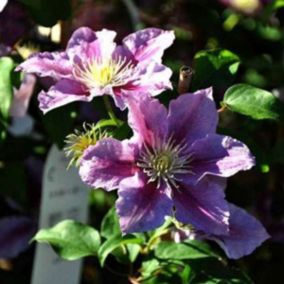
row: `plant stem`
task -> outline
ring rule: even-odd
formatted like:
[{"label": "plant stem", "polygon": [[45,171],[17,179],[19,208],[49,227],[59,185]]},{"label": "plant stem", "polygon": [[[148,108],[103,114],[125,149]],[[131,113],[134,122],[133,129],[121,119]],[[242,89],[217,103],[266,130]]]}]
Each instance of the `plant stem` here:
[{"label": "plant stem", "polygon": [[108,96],[104,95],[103,98],[104,104],[108,114],[111,119],[115,122],[116,126],[119,126],[120,124],[118,119],[114,113],[109,99]]},{"label": "plant stem", "polygon": [[223,112],[227,109],[226,105],[222,105],[220,109],[217,110],[218,113],[222,113]]}]

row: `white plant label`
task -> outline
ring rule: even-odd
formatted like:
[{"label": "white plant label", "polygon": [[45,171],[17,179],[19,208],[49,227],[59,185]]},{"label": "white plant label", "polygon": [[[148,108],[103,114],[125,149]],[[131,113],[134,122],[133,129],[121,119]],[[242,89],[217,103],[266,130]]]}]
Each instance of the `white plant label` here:
[{"label": "white plant label", "polygon": [[[80,179],[77,169],[73,168],[67,169],[68,162],[63,153],[54,145],[49,152],[44,171],[43,182],[43,189],[41,202],[39,228],[47,228],[52,226],[65,219],[71,219],[85,223],[87,222],[88,200],[88,193],[87,188]],[[81,269],[82,261],[65,261],[60,259],[48,244],[37,244],[32,277],[32,284],[80,284]]]}]

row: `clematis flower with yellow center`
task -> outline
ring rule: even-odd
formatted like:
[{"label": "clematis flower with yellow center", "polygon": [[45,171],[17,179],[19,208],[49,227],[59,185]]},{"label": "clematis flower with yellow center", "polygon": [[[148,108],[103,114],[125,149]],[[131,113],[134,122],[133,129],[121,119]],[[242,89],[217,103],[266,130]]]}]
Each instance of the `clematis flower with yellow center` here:
[{"label": "clematis flower with yellow center", "polygon": [[165,49],[171,45],[174,39],[174,35],[173,31],[166,31],[155,28],[148,28],[131,34],[124,38],[121,45],[117,45],[114,41],[116,33],[105,29],[95,32],[85,26],[75,31],[71,37],[64,52],[44,52],[35,54],[18,66],[18,70],[22,70],[28,73],[35,73],[42,77],[51,77],[57,82],[47,91],[42,91],[39,96],[40,109],[45,113],[53,109],[74,101],[90,101],[97,96],[109,95],[113,97],[116,106],[123,110],[126,106],[127,99],[137,92],[147,92],[154,96],[171,87],[170,78],[173,72],[168,68],[160,63]]}]

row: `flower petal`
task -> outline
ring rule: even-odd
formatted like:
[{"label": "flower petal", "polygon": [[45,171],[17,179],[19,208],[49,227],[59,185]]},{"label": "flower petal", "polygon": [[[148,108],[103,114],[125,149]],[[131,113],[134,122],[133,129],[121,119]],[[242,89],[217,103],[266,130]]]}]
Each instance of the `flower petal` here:
[{"label": "flower petal", "polygon": [[117,188],[120,182],[124,179],[134,175],[137,170],[134,161],[136,150],[135,144],[129,140],[119,141],[112,138],[106,138],[97,142],[96,146],[91,146],[86,149],[82,158],[79,173],[83,181],[90,186],[97,188],[101,187],[107,190],[112,190]]},{"label": "flower petal", "polygon": [[209,133],[215,133],[218,121],[218,116],[212,94],[212,88],[202,90],[198,91],[192,94],[190,93],[179,96],[176,100],[171,101],[169,108],[169,133],[174,135],[177,141],[181,141],[185,139],[188,144],[190,144],[196,140],[203,137]]},{"label": "flower petal", "polygon": [[173,31],[167,31],[155,28],[149,28],[133,33],[127,36],[123,41],[123,45],[127,47],[131,51],[137,61],[145,61],[154,60],[161,63],[161,57],[163,56],[164,50],[172,44],[175,37]]},{"label": "flower petal", "polygon": [[155,229],[164,223],[166,216],[172,215],[172,201],[166,193],[167,189],[162,186],[158,189],[154,183],[147,183],[147,180],[142,173],[137,173],[134,177],[126,179],[120,184],[118,192],[119,198],[116,203],[117,212],[119,216],[120,226],[123,233],[127,233],[142,232]]},{"label": "flower petal", "polygon": [[159,94],[163,91],[167,89],[172,89],[172,85],[170,79],[172,75],[172,73],[171,69],[165,66],[155,62],[151,62],[146,65],[142,64],[144,65],[143,67],[138,65],[138,69],[140,66],[140,70],[138,76],[137,76],[139,79],[135,81],[135,88],[133,88],[135,91],[148,92],[152,95],[150,96],[155,96]]},{"label": "flower petal", "polygon": [[230,216],[229,223],[230,231],[229,235],[223,236],[216,236],[209,239],[215,240],[224,250],[226,254],[229,258],[236,259],[252,253],[255,249],[257,247],[270,237],[260,222],[244,210],[232,204],[229,204],[230,212]]},{"label": "flower petal", "polygon": [[228,177],[233,175],[239,171],[243,170],[247,170],[251,168],[255,163],[254,158],[249,150],[246,145],[239,141],[230,137],[214,134],[208,134],[205,138],[197,140],[192,146],[189,150],[193,157],[193,161],[191,162],[192,170],[195,174],[195,178],[198,179],[202,178],[204,175],[208,174],[220,176],[224,177]]},{"label": "flower petal", "polygon": [[176,210],[176,219],[183,223],[193,225],[197,230],[201,230],[207,233],[218,234],[216,233],[228,234],[229,207],[225,199],[224,188],[224,180],[219,178],[206,177],[195,186],[182,185],[179,189],[173,189],[173,199]]},{"label": "flower petal", "polygon": [[36,230],[36,224],[30,219],[26,217],[16,216],[11,216],[0,219],[0,232],[1,230],[0,239],[0,258],[12,258],[16,257],[23,251],[28,248],[30,240],[34,234]]},{"label": "flower petal", "polygon": [[147,95],[143,93],[137,93],[135,98],[133,97],[129,98],[127,103],[129,108],[128,119],[129,126],[133,129],[135,135],[147,144],[152,145],[158,140],[162,140],[166,137],[167,133],[167,110],[158,100],[151,98]]},{"label": "flower petal", "polygon": [[115,35],[116,37],[116,32],[105,29],[95,32],[87,28],[81,28],[75,31],[68,44],[66,51],[73,62],[80,63],[78,62],[86,63],[86,59],[89,60],[95,58],[110,59],[112,54],[115,50],[116,44],[114,41]]},{"label": "flower petal", "polygon": [[156,96],[166,89],[172,89],[172,85],[170,81],[170,78],[172,74],[171,70],[163,65],[157,63],[153,61],[147,64],[140,64],[138,63],[134,73],[130,81],[124,85],[117,87],[113,88],[113,94],[110,92],[107,93],[112,95],[115,102],[116,106],[122,110],[126,109],[128,98],[136,97],[140,94],[137,93],[148,93],[152,96]]},{"label": "flower petal", "polygon": [[93,97],[87,95],[82,85],[80,85],[77,81],[66,79],[62,79],[55,85],[50,88],[47,92],[43,91],[39,93],[38,99],[40,104],[39,105],[40,109],[45,113],[53,109],[67,104],[76,101],[91,101]]},{"label": "flower petal", "polygon": [[27,73],[34,73],[42,77],[51,77],[57,80],[61,78],[72,78],[72,67],[68,57],[65,52],[43,52],[41,53],[37,53],[33,55],[17,67],[16,70],[19,71],[21,70]]},{"label": "flower petal", "polygon": [[92,42],[97,39],[96,33],[91,29],[87,27],[80,27],[73,33],[69,40],[67,45],[67,49],[73,48],[74,46],[78,46],[85,42]]}]

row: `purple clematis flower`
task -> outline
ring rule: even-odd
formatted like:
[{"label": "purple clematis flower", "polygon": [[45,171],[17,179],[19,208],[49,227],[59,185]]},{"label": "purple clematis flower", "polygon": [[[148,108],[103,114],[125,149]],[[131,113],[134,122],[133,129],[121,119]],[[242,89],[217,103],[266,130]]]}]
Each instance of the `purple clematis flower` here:
[{"label": "purple clematis flower", "polygon": [[197,239],[202,240],[206,239],[215,241],[225,252],[227,256],[232,259],[237,259],[251,253],[264,241],[269,238],[269,236],[266,231],[263,227],[260,222],[240,208],[232,204],[229,204],[230,215],[229,222],[229,234],[224,235],[220,234],[221,235],[207,234],[206,232],[190,228],[176,229],[172,231],[172,236],[177,243],[186,239]]},{"label": "purple clematis flower", "polygon": [[230,208],[224,197],[225,178],[230,176],[241,170],[249,170],[254,164],[254,158],[247,147],[242,143],[230,137],[216,134],[216,129],[218,117],[212,94],[212,88],[189,94],[185,94],[170,103],[168,111],[159,101],[148,96],[139,95],[139,99],[132,98],[128,101],[129,105],[128,123],[132,127],[134,134],[130,140],[119,141],[112,138],[106,138],[99,141],[95,146],[91,146],[86,149],[82,158],[79,172],[82,179],[86,184],[96,188],[100,187],[110,190],[118,188],[119,199],[116,204],[117,212],[120,218],[121,231],[125,233],[147,231],[160,226],[164,221],[164,217],[174,215],[178,221],[191,225],[198,230],[214,235],[228,236],[230,232],[229,224]]},{"label": "purple clematis flower", "polygon": [[164,90],[171,87],[170,78],[172,74],[170,69],[161,64],[161,58],[165,49],[171,45],[174,39],[174,35],[173,31],[166,31],[154,28],[149,28],[131,34],[122,40],[122,45],[116,45],[114,40],[116,32],[104,29],[95,33],[87,27],[82,27],[75,31],[68,43],[66,51],[62,52],[46,52],[35,54],[17,68],[29,73],[36,73],[43,77],[48,76],[54,78],[57,83],[46,92],[42,91],[39,95],[40,108],[45,113],[50,110],[74,101],[90,101],[96,96],[100,96],[107,94],[112,96],[117,106],[121,109],[125,108],[125,101],[130,94],[146,90],[153,95],[157,95]]}]

